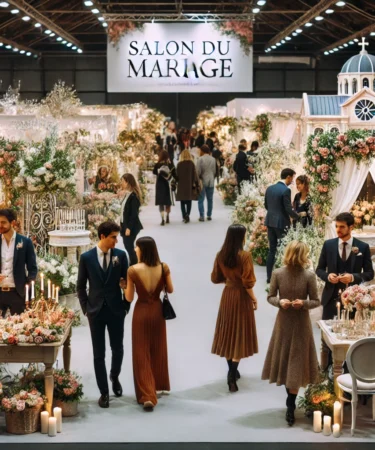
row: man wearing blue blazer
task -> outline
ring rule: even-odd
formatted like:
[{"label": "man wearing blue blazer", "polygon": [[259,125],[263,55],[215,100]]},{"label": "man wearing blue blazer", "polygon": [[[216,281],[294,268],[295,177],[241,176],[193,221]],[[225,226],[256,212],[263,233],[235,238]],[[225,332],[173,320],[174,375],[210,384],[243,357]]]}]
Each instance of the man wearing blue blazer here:
[{"label": "man wearing blue blazer", "polygon": [[351,234],[354,227],[354,218],[349,212],[339,214],[336,218],[336,228],[337,238],[326,240],[323,246],[316,272],[319,278],[325,282],[325,286],[322,294],[323,316],[323,320],[333,319],[337,312],[336,302],[341,300],[339,292],[344,290],[348,285],[359,284],[370,281],[374,278],[374,272],[371,257],[370,248],[368,244],[353,237]]},{"label": "man wearing blue blazer", "polygon": [[120,229],[116,223],[108,221],[101,224],[98,228],[98,236],[100,240],[97,246],[91,250],[81,255],[79,267],[77,286],[77,292],[83,313],[88,317],[92,340],[95,372],[97,382],[101,395],[98,402],[100,407],[109,408],[109,393],[107,373],[105,362],[105,331],[108,327],[109,338],[112,354],[110,377],[114,394],[118,397],[122,395],[122,387],[119,381],[124,351],[123,343],[125,318],[130,308],[130,304],[124,297],[120,283],[123,284],[127,277],[128,261],[125,252],[115,248]]},{"label": "man wearing blue blazer", "polygon": [[0,232],[1,236],[0,243],[1,254],[0,263],[0,309],[4,314],[9,307],[11,314],[21,314],[25,309],[25,286],[37,278],[37,267],[35,251],[32,241],[28,238],[17,233],[14,229],[17,217],[15,212],[11,209],[0,209]]},{"label": "man wearing blue blazer", "polygon": [[299,214],[293,210],[291,199],[291,192],[289,187],[292,183],[295,175],[295,171],[288,168],[282,170],[281,175],[281,181],[267,188],[265,196],[265,208],[267,212],[265,220],[265,224],[267,227],[269,246],[269,250],[266,264],[267,268],[267,283],[269,283],[271,278],[278,244],[281,239],[283,238],[291,224],[290,218],[297,219],[305,212]]}]

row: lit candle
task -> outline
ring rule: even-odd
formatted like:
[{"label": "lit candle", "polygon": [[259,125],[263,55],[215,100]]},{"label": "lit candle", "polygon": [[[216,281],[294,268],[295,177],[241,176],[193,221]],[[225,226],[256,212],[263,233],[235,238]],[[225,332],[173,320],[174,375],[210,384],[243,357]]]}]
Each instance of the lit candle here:
[{"label": "lit candle", "polygon": [[48,422],[48,435],[52,437],[56,436],[57,432],[57,419],[54,417],[49,417]]},{"label": "lit candle", "polygon": [[339,302],[336,303],[337,311],[337,317],[339,321],[340,319],[340,311],[341,303]]},{"label": "lit candle", "polygon": [[331,435],[331,423],[332,421],[330,416],[324,416],[323,419],[323,435],[327,436]]},{"label": "lit candle", "polygon": [[313,428],[314,432],[319,433],[322,431],[322,412],[320,411],[314,411],[313,418]]},{"label": "lit candle", "polygon": [[335,401],[334,404],[334,419],[332,423],[341,425],[341,416],[342,406],[340,402],[339,401]]},{"label": "lit candle", "polygon": [[35,299],[35,281],[33,281],[35,280],[31,281],[31,298],[32,300]]},{"label": "lit candle", "polygon": [[29,302],[29,286],[30,285],[26,284],[25,289],[25,302]]},{"label": "lit candle", "polygon": [[336,438],[340,437],[341,433],[340,425],[338,424],[334,424],[333,427],[333,436]]},{"label": "lit candle", "polygon": [[58,303],[59,299],[59,288],[60,287],[56,286],[55,291],[55,302]]},{"label": "lit candle", "polygon": [[55,407],[53,410],[54,417],[55,417],[57,422],[56,427],[58,433],[61,433],[62,431],[62,409],[59,407]]},{"label": "lit candle", "polygon": [[41,433],[43,434],[47,434],[48,432],[49,425],[48,421],[49,417],[49,413],[47,411],[43,411],[42,413],[41,411]]},{"label": "lit candle", "polygon": [[51,281],[52,280],[48,279],[48,299],[52,298],[51,297]]},{"label": "lit candle", "polygon": [[41,280],[41,291],[44,292],[44,274],[42,273],[40,274]]},{"label": "lit candle", "polygon": [[55,297],[55,286],[56,285],[52,284],[52,297],[50,298],[54,299]]}]

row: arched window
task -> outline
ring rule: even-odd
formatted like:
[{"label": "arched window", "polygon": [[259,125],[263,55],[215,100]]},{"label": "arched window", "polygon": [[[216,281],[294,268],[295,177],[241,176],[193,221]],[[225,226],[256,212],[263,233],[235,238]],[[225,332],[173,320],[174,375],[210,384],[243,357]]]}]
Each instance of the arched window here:
[{"label": "arched window", "polygon": [[335,133],[339,134],[339,132],[340,132],[338,127],[332,127],[330,130],[331,133]]},{"label": "arched window", "polygon": [[314,133],[314,135],[318,135],[324,133],[324,129],[320,127],[316,127],[318,128],[315,128]]},{"label": "arched window", "polygon": [[354,95],[357,91],[357,79],[354,79],[352,83],[352,91]]},{"label": "arched window", "polygon": [[349,93],[349,89],[348,80],[345,80],[345,94],[348,94]]},{"label": "arched window", "polygon": [[369,87],[369,82],[368,78],[364,78],[363,81],[363,88],[367,87],[368,89]]}]

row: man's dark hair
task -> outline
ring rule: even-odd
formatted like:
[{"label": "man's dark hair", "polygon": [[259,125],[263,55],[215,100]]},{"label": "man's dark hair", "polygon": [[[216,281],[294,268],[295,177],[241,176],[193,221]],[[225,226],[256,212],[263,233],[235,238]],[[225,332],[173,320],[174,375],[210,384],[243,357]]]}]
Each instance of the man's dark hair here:
[{"label": "man's dark hair", "polygon": [[345,222],[348,227],[353,226],[354,224],[354,217],[351,213],[347,212],[343,212],[343,213],[338,214],[335,219],[336,222]]},{"label": "man's dark hair", "polygon": [[251,148],[255,147],[255,149],[258,149],[259,147],[259,142],[257,141],[253,141],[251,144]]},{"label": "man's dark hair", "polygon": [[104,235],[104,237],[108,237],[112,232],[119,232],[120,230],[120,226],[114,222],[112,221],[108,221],[101,223],[98,228],[98,236],[100,240],[101,238],[101,236]]},{"label": "man's dark hair", "polygon": [[242,144],[241,143],[238,147],[239,151],[245,151],[246,150],[246,146]]},{"label": "man's dark hair", "polygon": [[241,139],[240,142],[240,144],[244,144],[247,145],[247,143],[246,139]]},{"label": "man's dark hair", "polygon": [[201,151],[205,154],[209,154],[210,153],[210,149],[208,145],[204,145],[201,147]]},{"label": "man's dark hair", "polygon": [[286,178],[290,176],[293,176],[297,173],[294,170],[289,168],[286,168],[281,171],[281,180],[285,180]]},{"label": "man's dark hair", "polygon": [[17,220],[17,216],[15,211],[11,209],[7,208],[8,209],[0,209],[0,216],[6,217],[7,219],[10,223],[13,221]]},{"label": "man's dark hair", "polygon": [[209,136],[211,138],[216,137],[216,132],[212,131]]}]

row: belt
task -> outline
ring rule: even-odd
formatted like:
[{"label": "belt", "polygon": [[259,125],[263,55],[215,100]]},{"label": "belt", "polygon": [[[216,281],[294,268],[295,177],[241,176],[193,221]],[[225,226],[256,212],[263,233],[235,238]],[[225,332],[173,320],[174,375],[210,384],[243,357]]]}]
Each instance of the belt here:
[{"label": "belt", "polygon": [[228,280],[226,282],[226,287],[235,288],[243,288],[243,284],[241,282],[237,282]]},{"label": "belt", "polygon": [[14,287],[1,287],[0,290],[2,292],[7,292],[14,291],[17,289]]}]

